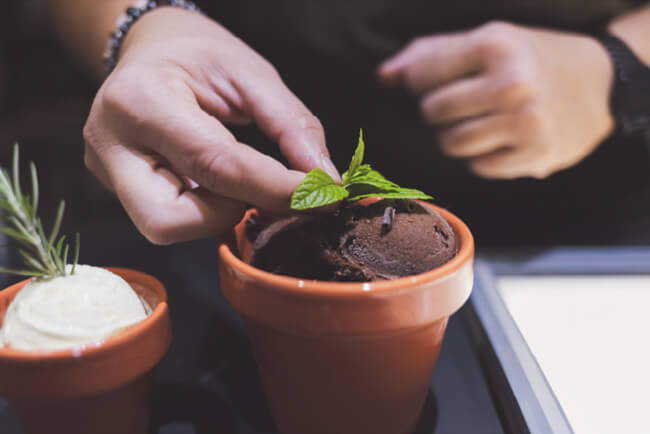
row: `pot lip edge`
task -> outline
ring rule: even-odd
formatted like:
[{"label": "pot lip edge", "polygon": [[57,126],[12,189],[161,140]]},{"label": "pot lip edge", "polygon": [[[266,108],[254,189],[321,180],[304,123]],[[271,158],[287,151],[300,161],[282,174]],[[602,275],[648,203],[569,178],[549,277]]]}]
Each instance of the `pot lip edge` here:
[{"label": "pot lip edge", "polygon": [[[467,225],[458,217],[449,211],[443,208],[428,202],[418,201],[423,205],[431,208],[442,215],[445,220],[450,224],[459,238],[460,248],[457,254],[446,263],[431,270],[419,274],[386,281],[360,282],[342,282],[307,280],[289,276],[278,275],[256,268],[240,259],[234,254],[234,246],[235,242],[234,231],[221,241],[218,247],[219,262],[223,267],[232,269],[261,284],[287,294],[333,298],[343,297],[348,298],[372,295],[383,295],[416,288],[428,283],[451,277],[468,264],[473,264],[475,246],[473,237]],[[253,208],[248,210],[239,224],[241,224],[258,210]]]},{"label": "pot lip edge", "polygon": [[[0,362],[31,364],[54,363],[63,363],[67,361],[77,362],[87,359],[101,357],[133,343],[164,321],[169,317],[168,300],[167,291],[161,281],[152,275],[138,270],[123,267],[101,266],[106,269],[117,274],[130,284],[137,283],[147,287],[156,293],[160,298],[158,304],[144,320],[101,341],[99,345],[90,345],[81,349],[73,348],[49,351],[43,350],[26,351],[6,347],[0,348]],[[0,290],[0,298],[13,296],[32,279],[25,279]],[[171,338],[169,343],[164,346],[168,348],[171,343]],[[147,281],[146,286],[142,281]],[[128,279],[124,274],[129,275]]]}]

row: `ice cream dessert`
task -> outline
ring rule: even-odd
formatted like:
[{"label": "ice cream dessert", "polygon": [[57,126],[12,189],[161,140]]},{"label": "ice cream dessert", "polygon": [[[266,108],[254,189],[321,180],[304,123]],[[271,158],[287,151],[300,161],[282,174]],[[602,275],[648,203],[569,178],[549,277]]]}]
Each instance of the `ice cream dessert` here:
[{"label": "ice cream dessert", "polygon": [[103,340],[145,319],[149,309],[128,283],[119,276],[103,268],[77,264],[79,257],[79,233],[76,238],[71,261],[68,261],[70,248],[65,235],[59,235],[65,204],[61,201],[50,233],[46,234],[43,223],[37,214],[39,195],[36,167],[30,164],[32,185],[31,196],[21,190],[19,170],[19,152],[17,144],[14,149],[12,173],[0,167],[0,208],[6,217],[0,231],[13,239],[24,262],[25,269],[12,269],[0,265],[0,272],[32,277],[14,297],[0,321],[0,345],[19,350],[56,350],[100,344]]},{"label": "ice cream dessert", "polygon": [[[317,168],[309,172],[293,193],[290,207],[299,211],[340,203],[335,213],[300,214],[277,219],[269,224],[248,220],[247,234],[253,246],[251,265],[270,272],[308,279],[342,281],[367,281],[392,279],[421,273],[440,266],[456,255],[459,247],[457,237],[450,225],[435,211],[418,203],[414,199],[432,199],[427,194],[413,188],[404,188],[389,180],[366,164],[362,164],[365,145],[361,132],[358,144],[347,171],[342,174],[342,180],[339,185],[325,172]],[[380,197],[385,199],[366,206],[357,201],[372,197]]]},{"label": "ice cream dessert", "polygon": [[368,281],[392,279],[421,273],[437,267],[445,263],[456,255],[459,247],[456,235],[448,223],[436,212],[410,200],[383,200],[370,205],[352,204],[330,214],[297,215],[280,218],[267,224],[257,222],[249,223],[248,232],[253,243],[252,266],[274,273],[307,279],[335,281]]},{"label": "ice cream dessert", "polygon": [[58,350],[99,344],[107,338],[145,319],[149,309],[126,281],[119,276],[102,268],[85,265],[77,265],[74,274],[49,278],[36,278],[24,286],[11,303],[6,313],[0,329],[0,345],[21,350]]}]

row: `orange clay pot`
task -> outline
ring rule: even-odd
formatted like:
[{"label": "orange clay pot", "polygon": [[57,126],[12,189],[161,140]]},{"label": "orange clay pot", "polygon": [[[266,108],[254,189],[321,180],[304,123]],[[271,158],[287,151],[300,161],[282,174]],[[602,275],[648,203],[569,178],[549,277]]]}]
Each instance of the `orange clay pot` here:
[{"label": "orange clay pot", "polygon": [[[245,235],[243,220],[235,229],[234,234],[219,246],[221,288],[226,298],[245,318],[257,363],[277,428],[284,434],[407,434],[414,430],[426,396],[429,382],[442,342],[448,318],[463,305],[470,295],[473,282],[473,238],[465,224],[449,212],[427,203],[422,203],[438,211],[450,224],[460,239],[460,250],[457,256],[439,268],[417,275],[394,280],[362,283],[311,281],[276,275],[255,268],[247,264],[253,248]],[[255,214],[256,210],[248,210],[244,220]]]},{"label": "orange clay pot", "polygon": [[[106,340],[99,346],[90,346],[82,351],[64,350],[49,352],[29,352],[0,347],[0,395],[6,396],[16,413],[25,434],[147,434],[153,379],[153,369],[167,351],[171,342],[171,331],[167,302],[167,295],[162,284],[152,276],[133,270],[111,267],[106,268],[124,278],[132,287],[152,308],[152,312],[145,320]],[[29,280],[25,280],[0,291],[0,324],[12,299]]]}]

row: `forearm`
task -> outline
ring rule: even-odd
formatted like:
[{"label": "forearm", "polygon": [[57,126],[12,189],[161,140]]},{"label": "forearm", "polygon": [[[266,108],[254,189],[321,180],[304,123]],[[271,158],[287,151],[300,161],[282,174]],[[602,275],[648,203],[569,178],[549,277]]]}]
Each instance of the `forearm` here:
[{"label": "forearm", "polygon": [[133,0],[49,0],[50,14],[53,28],[66,47],[99,78],[103,76],[103,68],[102,59],[108,37],[115,25],[117,19],[129,6],[133,4]]},{"label": "forearm", "polygon": [[650,66],[650,3],[642,7],[616,18],[610,23],[609,28],[610,32],[617,36],[627,43],[635,53],[646,65]]}]

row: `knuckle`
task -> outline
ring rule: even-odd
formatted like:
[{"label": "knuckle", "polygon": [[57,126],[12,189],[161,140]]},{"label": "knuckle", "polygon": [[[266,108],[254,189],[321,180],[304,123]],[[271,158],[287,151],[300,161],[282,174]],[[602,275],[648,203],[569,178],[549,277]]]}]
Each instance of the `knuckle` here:
[{"label": "knuckle", "polygon": [[297,120],[298,124],[302,129],[309,130],[313,130],[319,132],[323,132],[323,126],[319,118],[309,112],[307,112],[300,115]]},{"label": "knuckle", "polygon": [[276,67],[271,63],[265,59],[262,59],[260,66],[263,72],[276,79],[282,81],[282,78],[280,73]]},{"label": "knuckle", "polygon": [[127,97],[128,93],[128,86],[121,84],[119,80],[113,79],[114,80],[107,81],[101,90],[101,102],[105,109],[120,112],[128,112],[130,108],[128,104],[129,99]]},{"label": "knuckle", "polygon": [[[91,119],[87,120],[83,128],[82,133],[84,141],[86,145],[86,147],[91,146],[95,143],[96,139],[95,138],[96,136],[93,125]],[[87,154],[87,150],[86,148],[86,152]]]},{"label": "knuckle", "polygon": [[231,185],[243,182],[239,169],[237,161],[232,154],[224,145],[209,151],[198,152],[191,157],[190,166],[191,176],[194,177],[209,189],[216,191],[221,190],[220,186],[224,180]]},{"label": "knuckle", "polygon": [[98,93],[98,103],[105,112],[123,119],[128,119],[132,122],[141,123],[160,107],[163,100],[167,95],[182,95],[185,88],[182,80],[177,74],[164,69],[155,72],[155,77],[144,71],[135,71],[125,68],[107,80]]},{"label": "knuckle", "polygon": [[480,55],[485,58],[489,58],[500,57],[510,52],[516,40],[512,35],[514,27],[510,24],[502,22],[495,21],[486,24],[477,30],[475,41],[477,50]]},{"label": "knuckle", "polygon": [[429,37],[418,37],[413,39],[409,42],[407,46],[407,50],[418,50],[422,48],[427,45],[429,41]]},{"label": "knuckle", "polygon": [[167,245],[172,244],[177,241],[176,236],[176,227],[167,219],[160,215],[151,215],[138,226],[139,230],[146,239],[152,243],[158,245]]},{"label": "knuckle", "polygon": [[545,117],[540,109],[527,109],[520,113],[518,121],[518,129],[521,136],[533,138],[540,143],[540,146],[548,146],[548,142],[539,139],[543,137],[546,126],[546,122]]},{"label": "knuckle", "polygon": [[493,20],[484,24],[479,28],[482,33],[483,31],[486,35],[491,34],[502,34],[511,32],[514,27],[512,24],[505,21],[497,20]]},{"label": "knuckle", "polygon": [[502,87],[500,91],[500,98],[503,99],[507,106],[513,106],[533,100],[537,94],[535,86],[532,80],[525,74],[517,74],[508,79]]},{"label": "knuckle", "polygon": [[92,156],[89,151],[88,149],[88,145],[86,145],[84,152],[84,164],[86,168],[92,172],[94,172],[94,162]]}]

